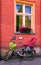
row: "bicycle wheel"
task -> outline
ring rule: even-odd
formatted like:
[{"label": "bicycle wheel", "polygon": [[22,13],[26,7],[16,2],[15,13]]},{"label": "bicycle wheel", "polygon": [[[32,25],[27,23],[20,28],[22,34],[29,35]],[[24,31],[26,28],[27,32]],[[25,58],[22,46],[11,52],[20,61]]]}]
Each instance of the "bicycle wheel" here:
[{"label": "bicycle wheel", "polygon": [[13,52],[11,49],[9,52],[8,51],[5,57],[5,61],[6,59],[7,61]]}]

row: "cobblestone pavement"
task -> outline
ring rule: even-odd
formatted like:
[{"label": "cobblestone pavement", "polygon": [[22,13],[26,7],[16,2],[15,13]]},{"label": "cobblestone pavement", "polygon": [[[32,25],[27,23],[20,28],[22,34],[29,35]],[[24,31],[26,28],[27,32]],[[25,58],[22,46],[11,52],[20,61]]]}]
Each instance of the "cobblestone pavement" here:
[{"label": "cobblestone pavement", "polygon": [[10,59],[7,61],[3,61],[5,60],[0,61],[0,65],[41,65],[41,57],[37,57],[39,58],[34,58],[33,60],[29,59],[30,60],[21,60],[21,61],[17,59]]}]

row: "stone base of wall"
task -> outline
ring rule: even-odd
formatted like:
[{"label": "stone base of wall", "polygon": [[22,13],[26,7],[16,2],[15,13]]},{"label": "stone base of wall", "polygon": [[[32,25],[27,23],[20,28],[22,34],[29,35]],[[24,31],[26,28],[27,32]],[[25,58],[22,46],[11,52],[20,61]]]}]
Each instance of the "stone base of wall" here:
[{"label": "stone base of wall", "polygon": [[9,50],[9,49],[2,48],[1,51],[1,58],[4,59],[6,55]]},{"label": "stone base of wall", "polygon": [[36,55],[41,55],[41,48],[39,47],[35,47],[34,50],[36,51]]},{"label": "stone base of wall", "polygon": [[[9,49],[2,48],[1,51],[1,55],[2,59],[4,59],[6,55],[9,50]],[[39,47],[35,47],[34,50],[36,51],[36,55],[39,55],[37,56],[41,55],[41,48]]]}]

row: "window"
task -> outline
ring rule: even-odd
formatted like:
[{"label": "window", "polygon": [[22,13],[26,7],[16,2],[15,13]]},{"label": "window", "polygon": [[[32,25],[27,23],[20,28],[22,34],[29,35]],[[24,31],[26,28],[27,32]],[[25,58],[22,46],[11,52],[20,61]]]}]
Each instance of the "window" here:
[{"label": "window", "polygon": [[[16,25],[15,29],[16,27],[15,32],[24,33],[35,33],[35,13],[34,9],[35,11],[35,7],[33,5],[29,5],[24,3],[25,4],[17,3],[16,4],[16,20],[15,27]],[[34,14],[33,12],[34,11]]]}]

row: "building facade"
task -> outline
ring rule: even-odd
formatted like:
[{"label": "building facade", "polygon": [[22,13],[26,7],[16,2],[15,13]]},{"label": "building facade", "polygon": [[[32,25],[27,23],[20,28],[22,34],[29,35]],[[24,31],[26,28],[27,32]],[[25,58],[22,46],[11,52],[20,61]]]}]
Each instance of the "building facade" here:
[{"label": "building facade", "polygon": [[[37,45],[39,43],[41,45],[41,22],[40,22],[40,16],[41,16],[41,14],[40,13],[41,11],[40,11],[40,0],[1,0],[1,47],[6,47],[7,49],[8,45],[9,45],[9,41],[10,41],[10,39],[13,37],[15,42],[20,42],[23,43],[31,39],[33,37],[37,38]],[[29,32],[25,32],[25,29],[24,32],[22,31],[21,33],[19,29],[20,27],[25,27],[25,26],[33,30]],[[29,21],[27,22],[27,21]],[[28,22],[29,22],[29,23]],[[28,24],[27,23],[28,23]]]}]

